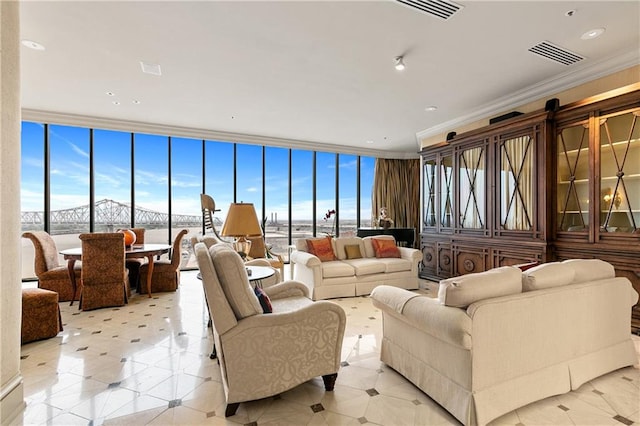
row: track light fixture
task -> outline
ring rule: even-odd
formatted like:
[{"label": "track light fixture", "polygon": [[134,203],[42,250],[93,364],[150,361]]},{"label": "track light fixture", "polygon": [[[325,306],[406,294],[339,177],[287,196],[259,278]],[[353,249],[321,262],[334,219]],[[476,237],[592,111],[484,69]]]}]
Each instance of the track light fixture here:
[{"label": "track light fixture", "polygon": [[395,59],[395,69],[399,71],[401,71],[405,69],[405,65],[403,61],[403,56],[397,56]]}]

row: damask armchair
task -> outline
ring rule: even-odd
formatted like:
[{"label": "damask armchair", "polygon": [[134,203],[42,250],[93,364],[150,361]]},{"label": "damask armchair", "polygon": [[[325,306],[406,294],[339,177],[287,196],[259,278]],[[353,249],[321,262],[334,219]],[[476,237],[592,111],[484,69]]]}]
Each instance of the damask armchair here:
[{"label": "damask armchair", "polygon": [[[21,237],[31,239],[35,249],[34,268],[38,281],[38,287],[58,293],[58,302],[71,301],[74,297],[73,290],[67,266],[59,263],[58,251],[55,242],[47,232],[43,231],[34,231],[32,232],[24,232]],[[78,264],[73,272],[76,274],[76,282],[80,282],[81,276],[81,268]]]},{"label": "damask armchair", "polygon": [[234,415],[240,403],[259,399],[279,394],[318,376],[323,376],[326,391],[332,392],[340,365],[341,348],[347,316],[341,307],[329,301],[312,301],[304,284],[293,281],[284,282],[262,290],[270,300],[273,313],[265,313],[249,282],[242,259],[229,245],[215,244],[209,248],[203,243],[197,243],[194,248],[202,277],[205,294],[213,322],[213,334],[218,356],[227,405],[225,413],[226,417]]}]

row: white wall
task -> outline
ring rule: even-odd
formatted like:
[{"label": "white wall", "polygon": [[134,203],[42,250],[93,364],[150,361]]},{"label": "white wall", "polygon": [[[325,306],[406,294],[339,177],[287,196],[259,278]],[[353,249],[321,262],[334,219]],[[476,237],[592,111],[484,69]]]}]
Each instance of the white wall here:
[{"label": "white wall", "polygon": [[0,207],[0,390],[0,424],[7,424],[20,415],[24,406],[22,378],[20,371],[21,273],[20,243],[20,138],[21,118],[20,114],[19,39],[19,1],[0,1]]}]

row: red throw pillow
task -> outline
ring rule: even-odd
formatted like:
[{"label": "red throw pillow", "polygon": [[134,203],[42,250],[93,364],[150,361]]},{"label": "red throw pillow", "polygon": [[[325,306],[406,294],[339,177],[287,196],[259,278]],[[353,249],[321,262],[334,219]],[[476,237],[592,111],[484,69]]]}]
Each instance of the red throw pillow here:
[{"label": "red throw pillow", "polygon": [[321,262],[337,260],[334,253],[331,242],[331,237],[325,237],[327,238],[309,239],[307,241],[307,249],[309,253],[314,255],[318,257]]},{"label": "red throw pillow", "polygon": [[270,299],[267,294],[266,294],[262,288],[257,287],[253,290],[258,298],[258,299],[263,310],[263,313],[267,314],[268,313],[272,313],[273,311],[272,305]]},{"label": "red throw pillow", "polygon": [[379,239],[373,238],[372,242],[375,253],[376,258],[400,258],[401,256],[400,251],[396,245],[394,240],[390,239]]}]

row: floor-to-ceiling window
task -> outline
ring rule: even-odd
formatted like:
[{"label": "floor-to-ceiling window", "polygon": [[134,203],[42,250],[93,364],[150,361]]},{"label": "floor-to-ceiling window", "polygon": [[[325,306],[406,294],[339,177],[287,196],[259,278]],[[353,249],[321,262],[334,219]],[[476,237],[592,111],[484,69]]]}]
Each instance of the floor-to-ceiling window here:
[{"label": "floor-to-ceiling window", "polygon": [[201,232],[201,212],[200,195],[202,191],[202,149],[203,141],[194,139],[171,137],[171,198],[170,202],[171,216],[171,241],[173,242],[179,232],[185,229],[189,232],[183,238],[181,246],[182,257],[180,261],[180,267],[197,267],[197,263],[193,254],[190,241],[191,237]]},{"label": "floor-to-ceiling window", "polygon": [[95,130],[93,135],[94,179],[94,232],[113,232],[120,228],[129,228],[131,223],[131,133],[103,130]]},{"label": "floor-to-ceiling window", "polygon": [[273,147],[265,147],[265,168],[264,191],[265,195],[264,204],[264,216],[266,220],[264,224],[265,238],[266,243],[271,246],[273,252],[287,257],[288,253],[289,215],[288,211],[289,177],[289,149]]},{"label": "floor-to-ceiling window", "polygon": [[[369,226],[374,158],[343,154],[247,144],[230,141],[215,141],[48,124],[24,122],[22,129],[22,166],[21,197],[23,230],[45,230],[52,234],[59,250],[80,245],[78,234],[85,232],[109,232],[133,226],[145,228],[145,243],[171,243],[180,229],[188,229],[181,266],[196,267],[188,242],[192,234],[202,232],[200,194],[204,192],[213,197],[219,210],[214,216],[215,227],[220,232],[230,204],[241,201],[254,203],[258,217],[262,220],[267,244],[288,261],[289,246],[298,239],[329,234],[354,235],[357,226]],[[33,246],[26,238],[23,242],[23,278],[33,278]]]},{"label": "floor-to-ceiling window", "polygon": [[167,217],[169,204],[168,195],[169,180],[168,175],[168,136],[163,136],[135,133],[134,138],[134,202],[135,208],[133,222],[137,228],[145,228],[145,243],[167,243],[168,239]]}]

